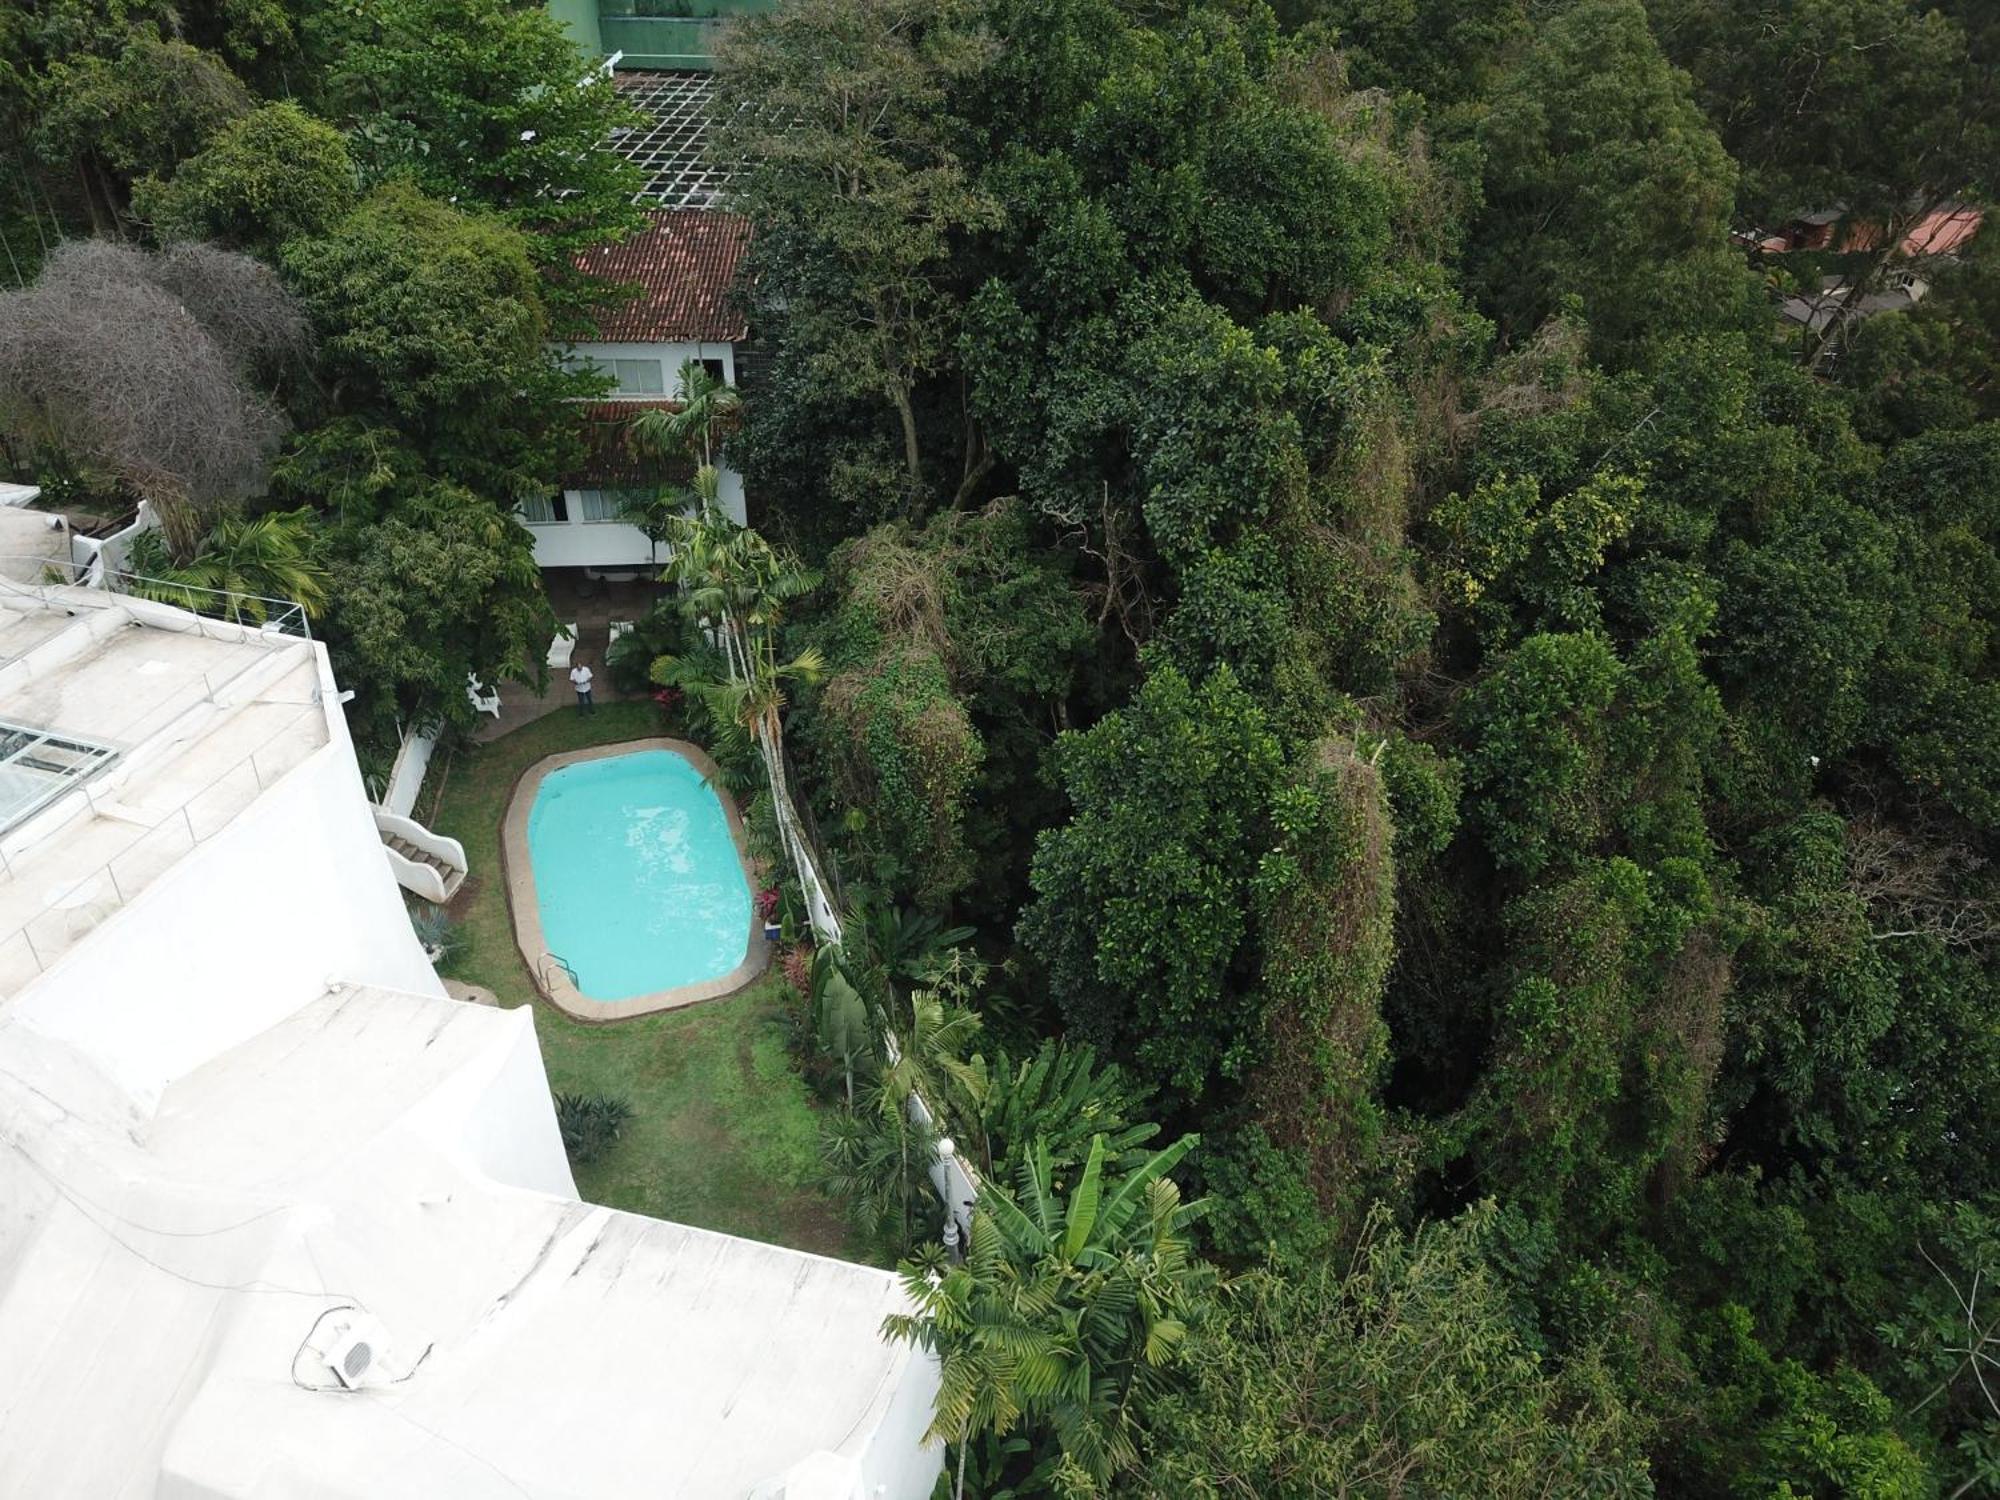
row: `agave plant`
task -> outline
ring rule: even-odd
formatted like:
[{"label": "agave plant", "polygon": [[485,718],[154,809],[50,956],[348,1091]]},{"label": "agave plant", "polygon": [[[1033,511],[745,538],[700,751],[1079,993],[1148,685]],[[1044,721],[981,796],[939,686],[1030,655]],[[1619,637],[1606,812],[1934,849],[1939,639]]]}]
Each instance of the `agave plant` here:
[{"label": "agave plant", "polygon": [[434,965],[442,963],[463,946],[463,938],[458,926],[441,907],[427,903],[411,907],[409,913],[411,924],[426,955]]},{"label": "agave plant", "polygon": [[632,1113],[631,1106],[623,1097],[598,1094],[556,1093],[554,1100],[558,1125],[566,1152],[574,1165],[583,1165],[598,1159],[615,1143]]}]

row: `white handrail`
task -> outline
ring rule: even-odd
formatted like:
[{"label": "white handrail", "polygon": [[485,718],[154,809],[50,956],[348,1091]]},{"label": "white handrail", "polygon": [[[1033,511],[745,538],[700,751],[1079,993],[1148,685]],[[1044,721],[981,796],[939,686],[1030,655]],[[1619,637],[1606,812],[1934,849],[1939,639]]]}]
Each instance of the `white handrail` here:
[{"label": "white handrail", "polygon": [[[0,946],[21,937],[39,970],[46,971],[79,934],[74,931],[74,911],[92,911],[102,903],[94,899],[72,903],[72,898],[88,892],[98,880],[109,880],[115,910],[130,903],[183,855],[231,826],[236,807],[204,832],[196,826],[193,810],[199,802],[248,770],[242,805],[246,806],[292,768],[264,770],[258,758],[286,738],[301,720],[321,715],[317,704],[309,706],[264,737],[257,746],[207,782],[126,847],[70,881],[38,910],[9,928],[0,929]],[[149,873],[138,867],[145,862],[135,856],[152,852],[164,833],[175,848]],[[46,939],[39,945],[35,940],[35,926],[60,917],[64,930],[60,948]],[[96,811],[92,787],[87,783],[77,789]],[[8,873],[16,879],[23,877],[8,860]],[[43,946],[53,950],[45,956]]]},{"label": "white handrail", "polygon": [[310,621],[302,604],[297,601],[208,588],[121,571],[110,571],[104,575],[111,591],[183,608],[194,615],[227,620],[244,628],[277,632],[311,639]]},{"label": "white handrail", "polygon": [[414,820],[377,806],[371,809],[378,833],[400,839],[423,853],[430,854],[449,868],[444,872],[425,862],[409,858],[385,842],[383,848],[400,885],[434,904],[442,905],[455,895],[470,868],[461,842],[436,833]]}]

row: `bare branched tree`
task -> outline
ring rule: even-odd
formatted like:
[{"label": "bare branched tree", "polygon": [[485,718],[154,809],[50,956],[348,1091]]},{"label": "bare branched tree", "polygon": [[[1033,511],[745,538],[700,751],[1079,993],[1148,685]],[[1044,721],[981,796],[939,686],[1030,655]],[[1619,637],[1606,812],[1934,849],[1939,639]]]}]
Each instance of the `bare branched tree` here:
[{"label": "bare branched tree", "polygon": [[34,287],[0,296],[0,423],[39,451],[58,453],[114,479],[153,504],[177,562],[188,562],[216,513],[261,492],[286,422],[276,405],[249,382],[304,349],[304,318],[273,276],[248,258],[200,246],[157,256],[96,240],[59,248]]},{"label": "bare branched tree", "polygon": [[253,257],[198,241],[183,241],[144,259],[147,278],[175,297],[245,372],[268,383],[302,364],[311,347],[307,314],[270,267]]},{"label": "bare branched tree", "polygon": [[1906,828],[1872,812],[1855,817],[1847,826],[1848,887],[1868,910],[1874,940],[1927,936],[1949,947],[1982,948],[2000,938],[2000,900],[1990,880],[1981,878],[1983,858],[1962,843],[1921,829]]},{"label": "bare branched tree", "polygon": [[1979,1304],[1985,1267],[1976,1267],[1963,1287],[1920,1242],[1917,1247],[1921,1256],[1947,1285],[1963,1319],[1962,1342],[1941,1342],[1940,1351],[1959,1360],[1946,1377],[1911,1408],[1912,1414],[1947,1392],[1967,1373],[1971,1374],[1983,1402],[1994,1418],[2000,1421],[2000,1314],[1996,1314],[1990,1303],[1983,1313]]}]

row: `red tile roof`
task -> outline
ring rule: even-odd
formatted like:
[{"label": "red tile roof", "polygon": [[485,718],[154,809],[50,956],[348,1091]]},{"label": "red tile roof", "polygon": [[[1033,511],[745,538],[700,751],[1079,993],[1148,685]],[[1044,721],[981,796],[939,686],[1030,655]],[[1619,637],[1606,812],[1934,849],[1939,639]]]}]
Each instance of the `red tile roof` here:
[{"label": "red tile roof", "polygon": [[599,313],[596,338],[606,342],[737,342],[746,337],[748,324],[730,301],[730,290],[750,239],[750,223],[739,216],[711,210],[665,210],[649,213],[650,227],[619,243],[594,247],[577,255],[576,265],[589,275],[618,283],[638,283],[642,292]]},{"label": "red tile roof", "polygon": [[[1875,249],[1880,237],[1880,226],[1860,221],[1847,226],[1837,247],[1833,244],[1838,214],[1832,210],[1802,217],[1777,234],[1754,240],[1757,249],[1772,253],[1837,249],[1841,254]],[[1944,255],[1955,252],[1979,232],[1983,217],[1980,209],[1967,205],[1948,205],[1931,211],[1907,230],[1897,249],[1902,256]]]},{"label": "red tile roof", "polygon": [[1951,254],[1977,235],[1982,225],[1983,215],[1979,209],[1966,205],[1954,205],[1932,212],[1909,232],[1901,247],[1902,253],[1909,255]]}]

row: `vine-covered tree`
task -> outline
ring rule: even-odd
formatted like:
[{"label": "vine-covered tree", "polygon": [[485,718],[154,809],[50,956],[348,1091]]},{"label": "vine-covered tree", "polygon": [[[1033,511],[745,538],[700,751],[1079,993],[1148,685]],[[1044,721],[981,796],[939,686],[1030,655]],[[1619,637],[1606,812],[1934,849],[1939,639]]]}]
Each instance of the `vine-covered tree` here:
[{"label": "vine-covered tree", "polygon": [[1170,665],[1154,671],[1130,706],[1062,742],[1057,751],[1062,782],[1075,811],[1069,822],[1042,835],[1031,876],[1036,897],[1021,917],[1020,940],[1048,970],[1050,989],[1076,1034],[1135,1059],[1145,1076],[1169,1084],[1181,1097],[1198,1100],[1215,1081],[1240,1076],[1254,1055],[1258,1009],[1251,991],[1248,906],[1282,773],[1281,749],[1257,706],[1225,667],[1197,686]]},{"label": "vine-covered tree", "polygon": [[169,180],[148,177],[136,185],[133,210],[162,238],[213,240],[272,256],[289,240],[324,232],[353,206],[357,195],[356,172],[346,142],[337,130],[288,101],[266,105],[222,126],[209,137],[203,149],[181,161]]}]

